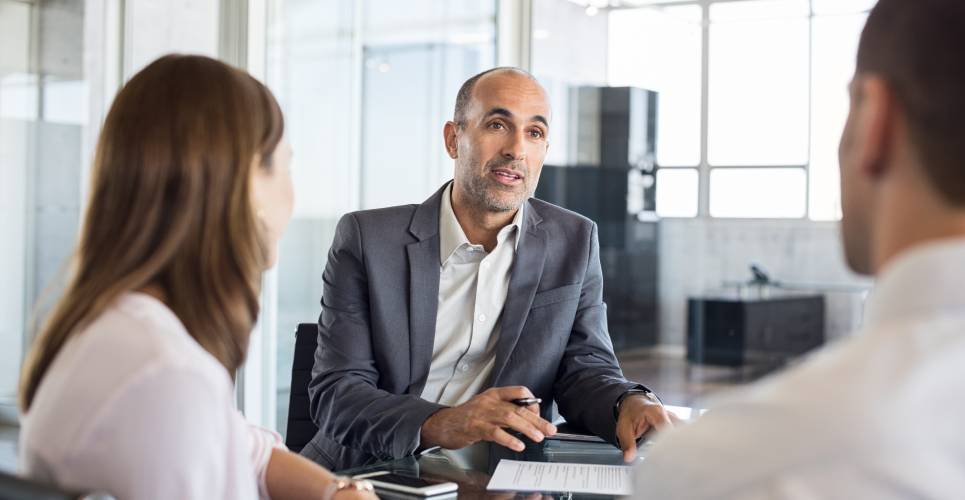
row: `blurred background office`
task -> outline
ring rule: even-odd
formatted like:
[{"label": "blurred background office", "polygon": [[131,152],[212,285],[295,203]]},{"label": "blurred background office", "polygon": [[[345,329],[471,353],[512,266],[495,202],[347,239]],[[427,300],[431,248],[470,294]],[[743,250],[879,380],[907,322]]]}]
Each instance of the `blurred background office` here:
[{"label": "blurred background office", "polygon": [[846,86],[852,73],[858,36],[872,0],[0,0],[0,361],[0,469],[15,467],[16,393],[21,359],[31,339],[33,323],[58,294],[84,206],[91,158],[100,124],[119,85],[156,57],[171,52],[207,54],[244,68],[267,83],[283,106],[294,151],[295,215],[276,269],[265,279],[261,313],[244,373],[239,375],[238,401],[249,420],[285,432],[295,326],[318,318],[322,271],[337,219],[348,211],[422,201],[451,176],[451,162],[442,150],[442,124],[450,118],[457,88],[467,77],[497,64],[526,67],[547,87],[554,109],[550,150],[537,196],[581,212],[599,222],[612,338],[629,377],[648,383],[671,405],[701,406],[707,395],[780,368],[811,348],[833,341],[859,326],[868,283],[847,272],[838,238],[839,203],[837,141],[847,110]]}]

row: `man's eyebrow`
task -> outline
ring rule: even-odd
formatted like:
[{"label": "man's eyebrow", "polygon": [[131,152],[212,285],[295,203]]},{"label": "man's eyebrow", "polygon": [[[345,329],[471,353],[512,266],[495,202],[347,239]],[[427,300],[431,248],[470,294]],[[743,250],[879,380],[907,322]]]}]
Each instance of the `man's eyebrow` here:
[{"label": "man's eyebrow", "polygon": [[[488,117],[493,115],[497,115],[502,116],[507,118],[511,118],[515,115],[512,112],[505,108],[499,107],[495,107],[490,110],[485,116]],[[534,115],[531,119],[532,121],[536,121],[541,123],[545,126],[549,127],[548,120],[542,115]]]},{"label": "man's eyebrow", "polygon": [[511,118],[515,115],[507,109],[499,107],[494,108],[490,109],[486,116],[487,117],[493,115],[498,115],[503,116],[507,118]]}]

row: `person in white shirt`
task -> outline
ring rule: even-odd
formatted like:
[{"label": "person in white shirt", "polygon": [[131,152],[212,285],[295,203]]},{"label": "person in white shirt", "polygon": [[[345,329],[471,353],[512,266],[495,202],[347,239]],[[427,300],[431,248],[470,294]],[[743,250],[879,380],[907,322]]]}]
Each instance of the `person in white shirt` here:
[{"label": "person in white shirt", "polygon": [[851,108],[839,149],[843,208],[842,232],[847,262],[857,272],[875,275],[878,283],[867,304],[865,325],[853,337],[814,355],[787,372],[760,382],[722,401],[694,423],[664,434],[635,471],[636,497],[687,499],[956,499],[965,497],[965,407],[960,396],[965,393],[965,55],[965,3],[958,0],[880,0],[870,13],[858,49],[856,73],[850,86]]},{"label": "person in white shirt", "polygon": [[166,56],[145,67],[120,90],[106,119],[97,148],[89,203],[75,257],[71,280],[36,340],[24,366],[21,384],[21,467],[24,474],[70,490],[106,492],[120,499],[251,499],[255,498],[374,499],[370,484],[336,477],[310,461],[287,451],[276,433],[247,424],[234,405],[233,375],[243,364],[251,329],[258,315],[258,298],[262,272],[274,263],[278,241],[293,211],[289,145],[283,140],[283,118],[269,90],[246,73],[209,58],[196,56]]}]

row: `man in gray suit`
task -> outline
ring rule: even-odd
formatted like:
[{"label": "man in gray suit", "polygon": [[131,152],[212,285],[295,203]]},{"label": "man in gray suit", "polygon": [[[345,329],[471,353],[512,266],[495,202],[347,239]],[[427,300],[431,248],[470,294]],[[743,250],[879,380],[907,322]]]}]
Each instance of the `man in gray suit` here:
[{"label": "man in gray suit", "polygon": [[[537,443],[557,431],[549,421],[553,400],[562,416],[622,448],[628,462],[636,455],[636,439],[649,429],[672,425],[671,416],[647,388],[624,379],[608,337],[596,225],[585,217],[532,198],[548,146],[547,137],[551,116],[546,92],[532,76],[516,68],[496,68],[469,79],[458,92],[454,118],[443,127],[446,149],[455,162],[454,179],[421,204],[350,213],[339,221],[325,271],[318,344],[309,390],[311,416],[320,429],[302,453],[332,470],[408,455],[435,446],[453,450],[491,442],[519,451],[525,446],[512,430]],[[536,397],[546,403],[541,406],[518,401]]]}]

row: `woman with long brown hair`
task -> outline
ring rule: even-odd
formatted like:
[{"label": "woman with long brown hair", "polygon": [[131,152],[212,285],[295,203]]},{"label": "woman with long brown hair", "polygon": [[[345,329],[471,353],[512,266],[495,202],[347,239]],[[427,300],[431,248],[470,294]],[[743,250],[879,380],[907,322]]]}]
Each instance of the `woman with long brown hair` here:
[{"label": "woman with long brown hair", "polygon": [[278,434],[248,425],[233,404],[233,375],[243,364],[251,330],[257,318],[261,274],[275,262],[278,241],[292,213],[292,187],[289,172],[290,148],[283,139],[283,117],[271,93],[251,76],[212,59],[196,56],[164,56],[136,74],[119,93],[106,119],[96,151],[89,202],[68,286],[38,335],[22,371],[21,406],[24,413],[21,438],[22,467],[27,474],[70,489],[106,491],[121,499],[160,498],[375,498],[365,484],[337,478],[315,464],[284,449]]}]

